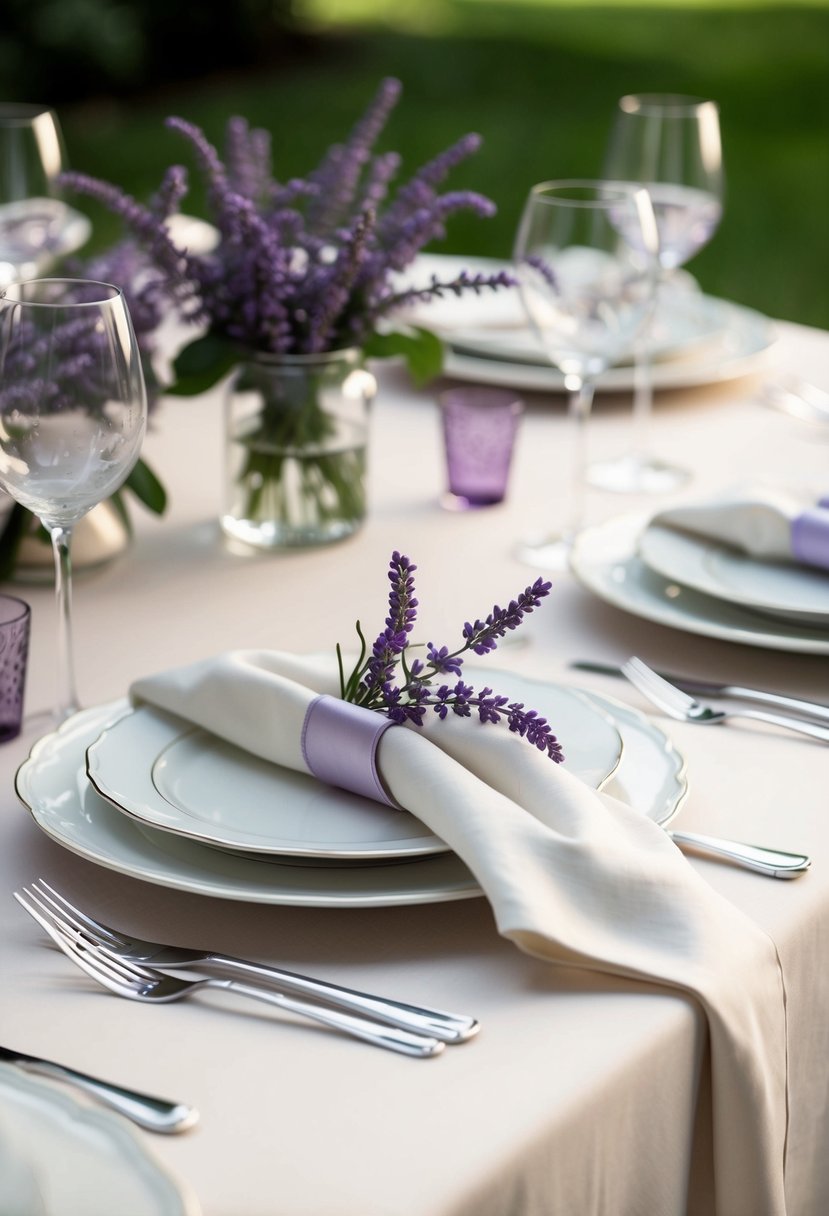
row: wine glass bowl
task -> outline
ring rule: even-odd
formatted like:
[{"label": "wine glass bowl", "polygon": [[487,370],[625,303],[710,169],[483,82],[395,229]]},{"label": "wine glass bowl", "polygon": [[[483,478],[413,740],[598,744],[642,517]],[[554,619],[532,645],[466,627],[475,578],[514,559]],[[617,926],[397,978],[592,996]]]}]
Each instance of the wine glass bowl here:
[{"label": "wine glass bowl", "polygon": [[24,104],[0,103],[0,286],[43,273],[53,257],[76,249],[89,235],[89,222],[60,199],[56,180],[67,165],[60,125],[54,112],[42,106]]},{"label": "wine glass bowl", "polygon": [[[656,257],[659,273],[653,311],[679,307],[687,289],[674,286],[674,273],[708,243],[720,224],[723,208],[724,178],[718,106],[714,101],[677,94],[633,94],[622,97],[618,104],[605,158],[604,175],[609,181],[641,184],[649,193],[656,222],[658,238]],[[651,374],[653,326],[648,326],[635,349],[634,446],[632,453],[591,470],[591,480],[604,488],[623,491],[663,492],[675,488],[687,478],[687,472],[650,456],[648,448],[653,396]],[[622,233],[629,242],[640,240],[636,227]]]},{"label": "wine glass bowl", "polygon": [[650,194],[658,231],[658,259],[662,271],[672,271],[682,266],[710,241],[720,222],[723,210],[723,165],[718,109],[714,101],[669,94],[641,94],[622,97],[606,164],[607,176],[642,183]]},{"label": "wine glass bowl", "polygon": [[[563,373],[570,398],[570,413],[575,423],[569,522],[559,535],[523,545],[518,553],[524,561],[545,568],[562,568],[566,563],[571,542],[581,523],[585,461],[585,424],[590,411],[596,378],[626,351],[647,319],[652,298],[656,228],[649,195],[639,186],[576,179],[534,185],[525,204],[514,247],[513,262],[522,303],[529,322],[552,364]],[[636,241],[624,237],[636,230]]]},{"label": "wine glass bowl", "polygon": [[87,280],[43,279],[9,285],[0,295],[0,485],[13,499],[39,517],[52,538],[60,616],[60,718],[78,709],[71,644],[71,535],[77,521],[121,486],[138,459],[146,427],[147,403],[140,358],[126,303],[118,287]]}]

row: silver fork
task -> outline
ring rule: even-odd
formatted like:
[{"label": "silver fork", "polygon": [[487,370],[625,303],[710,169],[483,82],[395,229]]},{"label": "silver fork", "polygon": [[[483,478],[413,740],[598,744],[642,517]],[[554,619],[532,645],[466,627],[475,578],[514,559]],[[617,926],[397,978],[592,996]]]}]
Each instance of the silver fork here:
[{"label": "silver fork", "polygon": [[168,1003],[187,998],[205,988],[216,988],[261,1001],[351,1035],[369,1043],[408,1055],[423,1058],[438,1055],[446,1045],[440,1040],[381,1024],[343,1012],[299,1000],[278,992],[228,979],[206,978],[187,980],[160,972],[150,967],[129,962],[108,949],[79,934],[31,891],[25,889],[14,893],[15,899],[44,929],[63,952],[91,978],[119,996],[146,1003]]},{"label": "silver fork", "polygon": [[784,728],[822,742],[829,743],[829,728],[786,716],[746,709],[727,711],[715,709],[687,694],[664,679],[637,657],[632,657],[623,664],[621,670],[626,677],[644,696],[670,716],[678,720],[704,724],[720,724],[732,718],[751,719]]},{"label": "silver fork", "polygon": [[473,1037],[481,1028],[474,1017],[404,1003],[361,992],[284,970],[248,962],[229,956],[162,944],[126,935],[82,912],[42,878],[31,883],[31,891],[37,894],[42,908],[46,905],[66,921],[74,932],[131,962],[150,965],[160,971],[192,970],[198,974],[210,976],[217,972],[246,977],[288,993],[296,993],[341,1009],[449,1043],[457,1043]]}]

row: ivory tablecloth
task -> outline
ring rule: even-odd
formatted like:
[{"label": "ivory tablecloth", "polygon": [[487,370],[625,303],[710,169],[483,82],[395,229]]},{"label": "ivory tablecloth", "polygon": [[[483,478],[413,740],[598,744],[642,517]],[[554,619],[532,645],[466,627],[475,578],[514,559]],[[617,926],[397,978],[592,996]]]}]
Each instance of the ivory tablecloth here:
[{"label": "ivory tablecloth", "polygon": [[[710,1214],[710,1169],[703,1127],[691,1147],[705,1044],[700,1011],[675,993],[550,966],[522,955],[498,936],[484,900],[375,910],[294,909],[209,900],[125,878],[70,854],[43,836],[14,797],[12,779],[34,738],[29,732],[0,751],[0,1042],[197,1104],[203,1115],[198,1129],[177,1139],[143,1138],[148,1149],[196,1192],[205,1216],[672,1216]],[[449,642],[467,620],[506,600],[535,577],[512,556],[515,540],[560,516],[567,480],[568,432],[560,398],[528,397],[508,502],[479,514],[447,515],[437,504],[444,477],[434,391],[416,393],[398,370],[385,367],[373,419],[370,520],[358,536],[336,547],[282,555],[233,554],[218,537],[222,447],[220,397],[164,402],[145,450],[172,495],[167,519],[141,518],[130,553],[77,579],[75,603],[80,692],[87,706],[119,697],[139,675],[239,646],[321,651],[352,640],[353,621],[383,626],[388,555],[400,548],[418,564],[419,638]],[[828,752],[823,746],[749,724],[712,729],[661,722],[687,759],[691,788],[681,826],[810,853],[814,867],[796,883],[777,882],[711,862],[693,861],[708,881],[770,934],[779,948],[788,989],[791,1111],[787,1192],[791,1216],[817,1216],[829,1209],[829,832],[825,802]],[[107,919],[140,933],[250,956],[407,999],[475,1013],[484,1025],[479,1039],[430,1061],[412,1061],[213,995],[156,1010],[114,999],[75,974],[12,900],[10,891],[39,873]],[[570,575],[559,575],[549,600],[489,662],[532,676],[587,687],[644,709],[640,696],[624,684],[567,670],[576,656],[616,662],[634,652],[658,664],[827,700],[828,659],[743,646],[652,625],[595,600]],[[755,379],[660,395],[653,429],[658,451],[694,468],[694,491],[716,490],[750,473],[773,480],[829,482],[829,434],[761,406]],[[27,709],[48,705],[54,683],[55,617],[47,586],[15,587],[34,607]],[[775,361],[829,387],[829,334],[783,324]],[[618,453],[629,431],[629,398],[606,395],[598,398],[590,435],[593,457]],[[652,505],[648,500],[590,492],[591,519]]]}]

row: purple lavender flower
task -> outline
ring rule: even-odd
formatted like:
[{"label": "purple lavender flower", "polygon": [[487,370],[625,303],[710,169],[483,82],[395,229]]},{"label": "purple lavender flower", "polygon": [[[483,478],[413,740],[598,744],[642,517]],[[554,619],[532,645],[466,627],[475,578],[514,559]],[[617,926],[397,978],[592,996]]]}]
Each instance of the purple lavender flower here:
[{"label": "purple lavender flower", "polygon": [[175,246],[162,220],[180,204],[187,187],[186,171],[176,165],[168,170],[154,199],[146,208],[115,187],[78,174],[65,174],[64,183],[99,200],[122,217],[183,316],[243,349],[276,354],[317,352],[366,343],[382,318],[415,299],[438,299],[443,292],[494,290],[514,284],[509,275],[461,275],[421,290],[398,292],[393,277],[408,265],[425,244],[443,235],[448,218],[463,208],[483,217],[493,214],[494,204],[472,191],[440,193],[441,184],[451,170],[480,147],[480,136],[468,134],[439,154],[391,193],[401,159],[394,153],[373,151],[400,93],[400,82],[390,77],[382,81],[376,95],[343,144],[334,144],[308,176],[281,182],[273,174],[270,136],[239,117],[229,119],[223,157],[201,129],[181,117],[170,117],[165,125],[188,141],[205,184],[208,207],[222,239],[215,250],[198,256]]},{"label": "purple lavender flower", "polygon": [[[422,725],[429,708],[443,721],[450,713],[463,718],[476,715],[481,723],[497,724],[505,721],[510,731],[518,734],[557,763],[564,759],[562,748],[545,718],[485,686],[477,691],[462,678],[462,655],[469,650],[481,655],[493,650],[508,630],[516,629],[549,593],[552,584],[539,578],[504,609],[495,605],[485,621],[464,624],[462,645],[455,651],[427,642],[425,662],[420,657],[408,663],[407,654],[419,604],[414,595],[414,572],[417,568],[406,556],[394,551],[387,576],[392,583],[385,626],[368,654],[359,622],[357,628],[363,649],[347,681],[344,675],[341,649],[337,646],[342,698],[385,714],[395,722]],[[445,682],[434,688],[433,678],[450,674],[459,677],[453,685]]]}]

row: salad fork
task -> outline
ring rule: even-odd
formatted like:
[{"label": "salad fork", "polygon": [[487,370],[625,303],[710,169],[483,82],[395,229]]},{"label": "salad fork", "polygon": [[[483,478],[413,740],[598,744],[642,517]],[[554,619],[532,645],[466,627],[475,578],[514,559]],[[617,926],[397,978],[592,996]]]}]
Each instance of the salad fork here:
[{"label": "salad fork", "polygon": [[350,989],[280,969],[251,963],[229,956],[167,945],[126,935],[81,911],[43,879],[32,881],[30,893],[38,898],[38,905],[43,913],[63,920],[67,931],[106,948],[126,961],[151,966],[160,971],[190,970],[201,975],[212,975],[217,972],[234,974],[341,1009],[449,1043],[459,1043],[472,1037],[481,1029],[477,1020],[469,1016],[407,1004]]},{"label": "salad fork", "polygon": [[626,677],[645,697],[671,717],[688,722],[704,724],[720,724],[732,718],[750,719],[781,727],[829,744],[829,728],[798,719],[757,710],[744,709],[736,710],[717,710],[687,694],[664,679],[637,657],[633,657],[622,664],[621,670]]},{"label": "salad fork", "polygon": [[166,974],[148,966],[128,962],[110,950],[73,932],[70,926],[47,907],[28,889],[14,893],[15,899],[45,930],[62,951],[91,978],[119,996],[145,1003],[168,1003],[187,998],[205,988],[216,988],[270,1004],[290,1013],[296,1014],[376,1045],[408,1055],[423,1058],[438,1055],[446,1045],[437,1039],[373,1022],[363,1018],[290,997],[286,994],[233,980],[210,977],[188,980]]}]

